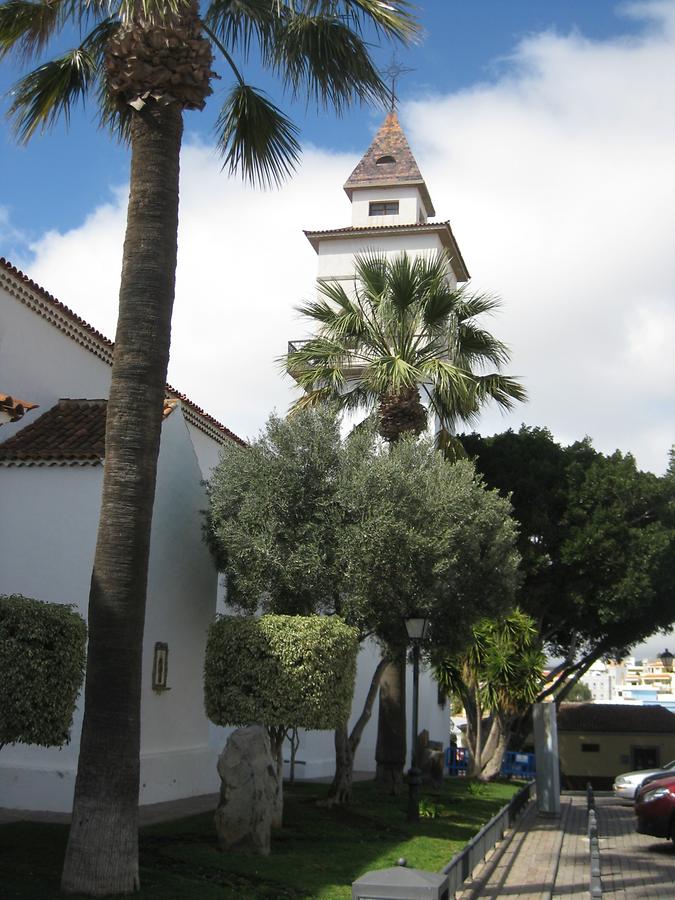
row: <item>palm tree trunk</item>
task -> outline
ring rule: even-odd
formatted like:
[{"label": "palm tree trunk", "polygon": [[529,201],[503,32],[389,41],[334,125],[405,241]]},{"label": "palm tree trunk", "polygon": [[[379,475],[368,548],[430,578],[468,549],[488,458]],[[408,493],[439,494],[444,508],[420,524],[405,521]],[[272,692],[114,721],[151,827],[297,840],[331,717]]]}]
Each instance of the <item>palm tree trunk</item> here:
[{"label": "palm tree trunk", "polygon": [[402,652],[386,666],[381,680],[376,753],[376,780],[393,795],[399,793],[403,784],[403,774],[406,758],[406,694],[405,671],[405,653]]},{"label": "palm tree trunk", "polygon": [[130,192],[119,302],[119,313],[106,426],[105,463],[101,508],[89,603],[89,637],[84,716],[73,815],[62,879],[62,891],[96,896],[133,892],[139,888],[138,857],[138,811],[142,651],[150,535],[169,350],[177,252],[179,161],[183,116],[177,104],[165,106],[151,102],[132,120]]}]

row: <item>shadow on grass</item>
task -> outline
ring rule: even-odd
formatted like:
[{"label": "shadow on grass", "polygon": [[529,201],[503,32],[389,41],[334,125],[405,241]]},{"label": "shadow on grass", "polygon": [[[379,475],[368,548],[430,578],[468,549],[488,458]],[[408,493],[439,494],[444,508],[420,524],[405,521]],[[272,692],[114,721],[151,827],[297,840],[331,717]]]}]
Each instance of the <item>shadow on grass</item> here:
[{"label": "shadow on grass", "polygon": [[[463,779],[446,782],[441,792],[424,795],[438,815],[411,826],[405,822],[406,796],[383,796],[372,783],[356,784],[354,804],[347,808],[327,809],[316,804],[327,793],[325,785],[296,784],[285,789],[284,828],[274,832],[270,857],[220,853],[216,842],[211,813],[142,829],[140,839],[141,900],[244,900],[250,898],[284,900],[349,900],[352,882],[364,872],[393,865],[403,855],[411,866],[435,871],[441,868],[510,797],[519,785],[496,783],[482,788],[478,797],[471,792],[470,783]],[[23,822],[0,826],[0,881],[3,900],[50,900],[59,896],[58,883],[68,830],[67,826]]]}]

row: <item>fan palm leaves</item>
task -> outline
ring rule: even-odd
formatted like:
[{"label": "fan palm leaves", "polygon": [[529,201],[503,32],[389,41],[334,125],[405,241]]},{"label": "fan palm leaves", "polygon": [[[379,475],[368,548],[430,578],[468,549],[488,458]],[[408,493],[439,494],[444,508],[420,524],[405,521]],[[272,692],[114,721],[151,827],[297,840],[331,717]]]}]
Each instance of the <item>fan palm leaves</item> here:
[{"label": "fan palm leaves", "polygon": [[[212,0],[201,9],[194,0],[8,0],[0,5],[0,57],[13,53],[26,62],[38,59],[63,32],[83,35],[75,47],[37,66],[17,82],[11,92],[10,115],[18,138],[25,143],[37,131],[48,129],[60,115],[69,119],[72,109],[91,94],[98,106],[99,120],[128,140],[129,107],[149,98],[178,101],[184,109],[202,108],[213,78],[221,73],[210,69],[211,58],[177,60],[179,65],[170,65],[176,54],[175,34],[161,34],[167,26],[196,16],[198,27],[191,40],[200,35],[233,83],[223,94],[216,123],[216,141],[227,168],[254,183],[268,185],[280,182],[292,171],[299,157],[298,128],[264,93],[246,82],[242,67],[255,51],[264,68],[274,73],[292,98],[306,97],[319,107],[331,107],[339,113],[354,102],[384,102],[389,94],[372,60],[363,30],[368,28],[385,37],[407,42],[415,38],[418,28],[408,0],[265,0]],[[150,36],[147,54],[127,53],[127,68],[121,77],[110,56],[115,41],[134,31]],[[132,49],[128,40],[123,48]]]},{"label": "fan palm leaves", "polygon": [[508,348],[480,325],[480,318],[498,308],[500,302],[493,296],[453,287],[449,257],[445,252],[411,257],[406,252],[393,256],[367,252],[355,258],[355,279],[351,290],[340,281],[319,281],[317,298],[300,306],[297,310],[318,327],[314,337],[291,348],[283,363],[305,393],[293,405],[297,410],[335,399],[344,410],[378,409],[381,435],[394,442],[404,430],[423,431],[428,421],[422,399],[437,419],[439,446],[454,446],[452,436],[458,423],[473,423],[484,405],[491,400],[507,410],[527,396],[518,380],[499,371],[509,359]]}]

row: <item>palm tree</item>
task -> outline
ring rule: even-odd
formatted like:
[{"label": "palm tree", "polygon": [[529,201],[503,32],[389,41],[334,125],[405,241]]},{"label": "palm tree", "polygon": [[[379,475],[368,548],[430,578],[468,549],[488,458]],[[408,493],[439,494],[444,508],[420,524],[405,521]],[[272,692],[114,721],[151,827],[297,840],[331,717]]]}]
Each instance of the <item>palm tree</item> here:
[{"label": "palm tree", "polygon": [[340,111],[352,102],[384,99],[388,93],[371,60],[363,29],[406,42],[418,30],[407,0],[212,0],[203,9],[189,0],[8,0],[0,5],[0,53],[38,61],[50,43],[64,34],[85,33],[75,48],[41,64],[15,84],[10,112],[22,142],[69,114],[76,103],[93,93],[103,125],[108,125],[131,146],[130,190],[111,387],[108,406],[103,494],[89,604],[89,643],[84,716],[73,816],[62,881],[64,892],[97,895],[131,892],[139,888],[137,842],[141,661],[150,530],[168,359],[176,264],[180,151],[184,110],[203,108],[214,76],[214,50],[233,74],[234,85],[225,95],[217,122],[217,141],[228,169],[264,186],[278,183],[291,171],[299,156],[296,126],[260,91],[246,83],[234,57],[245,59],[257,46],[263,66],[277,75],[290,93]]},{"label": "palm tree", "polygon": [[[299,307],[299,311],[318,325],[318,334],[288,353],[284,365],[304,391],[293,408],[310,407],[331,400],[347,410],[377,409],[380,435],[389,442],[395,442],[405,430],[420,434],[428,427],[424,399],[438,422],[437,440],[441,447],[460,452],[453,436],[458,423],[473,423],[484,405],[492,399],[505,410],[526,398],[525,390],[515,378],[501,374],[500,367],[509,360],[508,348],[476,323],[478,318],[500,306],[497,298],[452,287],[450,261],[446,252],[411,258],[406,252],[390,257],[370,252],[356,257],[354,291],[348,291],[338,280],[318,283],[318,298]],[[496,371],[485,371],[491,365]]]},{"label": "palm tree", "polygon": [[[317,335],[289,352],[283,362],[304,392],[292,408],[300,409],[335,400],[344,410],[376,409],[380,435],[391,444],[405,432],[422,433],[428,426],[423,397],[438,423],[437,444],[449,457],[465,455],[454,435],[457,423],[473,423],[484,405],[492,399],[505,410],[527,397],[518,379],[501,374],[500,367],[509,360],[508,348],[476,323],[480,316],[495,310],[500,302],[494,297],[452,287],[450,257],[441,251],[433,256],[385,255],[370,252],[356,257],[353,291],[347,291],[341,281],[318,282],[318,298],[299,307],[299,311],[319,326]],[[383,674],[381,683],[376,757],[378,779],[397,793],[401,783],[406,754],[405,699],[405,656],[393,655]]]}]

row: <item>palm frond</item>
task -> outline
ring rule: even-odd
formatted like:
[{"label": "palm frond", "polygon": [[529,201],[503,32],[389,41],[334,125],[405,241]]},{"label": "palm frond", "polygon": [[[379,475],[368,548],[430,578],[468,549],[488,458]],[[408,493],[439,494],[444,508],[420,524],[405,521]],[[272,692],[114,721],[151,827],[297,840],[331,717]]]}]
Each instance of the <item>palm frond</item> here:
[{"label": "palm frond", "polygon": [[511,410],[517,402],[524,402],[527,398],[526,388],[514,377],[493,373],[488,375],[473,377],[473,401],[475,410],[481,408],[488,400],[492,400],[505,410]]},{"label": "palm frond", "polygon": [[483,365],[489,363],[498,367],[509,362],[510,354],[507,346],[485,330],[477,327],[472,323],[465,323],[457,326],[457,337],[454,343],[457,361],[469,369],[475,364]]},{"label": "palm frond", "polygon": [[63,3],[58,0],[51,2],[31,2],[31,0],[8,0],[0,6],[0,58],[15,49],[20,56],[26,59],[34,58],[42,51],[62,23],[62,9]]},{"label": "palm frond", "polygon": [[243,54],[244,58],[248,56],[252,42],[256,40],[264,56],[269,56],[278,24],[278,19],[281,12],[271,0],[211,0],[205,13],[204,20],[206,25],[211,28],[229,49],[238,50]]},{"label": "palm frond", "polygon": [[415,7],[407,0],[341,0],[337,3],[332,0],[307,0],[306,10],[309,15],[316,15],[329,10],[345,17],[352,28],[359,32],[366,20],[373,25],[377,32],[389,38],[393,38],[407,44],[413,42],[419,37],[421,30],[414,11]]},{"label": "palm frond", "polygon": [[462,320],[476,317],[482,315],[491,313],[500,308],[502,304],[500,299],[495,295],[488,293],[472,293],[465,287],[457,289],[457,309],[458,315]]},{"label": "palm frond", "polygon": [[160,23],[179,15],[192,13],[193,5],[192,0],[119,0],[117,7],[117,13],[120,19],[127,23],[139,18],[149,23]]},{"label": "palm frond", "polygon": [[276,106],[259,91],[244,83],[237,83],[232,89],[221,110],[216,125],[218,147],[224,158],[224,167],[228,167],[231,173],[237,173],[251,183],[266,187],[280,184],[294,169],[300,155],[300,146],[296,138],[298,129]]},{"label": "palm frond", "polygon": [[295,13],[279,24],[274,44],[272,65],[290,89],[294,99],[304,95],[318,107],[324,108],[330,105],[338,115],[355,102],[383,104],[388,96],[388,88],[381,78],[361,37],[338,17],[325,14],[310,16],[303,13]]},{"label": "palm frond", "polygon": [[73,105],[83,99],[96,75],[96,58],[85,49],[79,47],[35,69],[15,84],[10,93],[12,100],[8,114],[14,121],[14,126],[18,139],[23,143],[27,142],[37,129],[47,130],[62,114],[68,124]]}]

